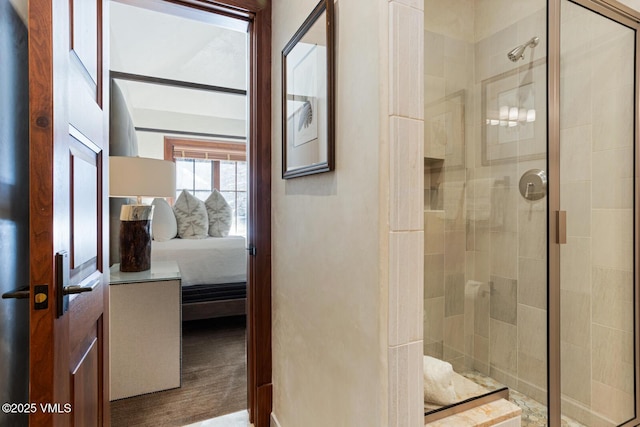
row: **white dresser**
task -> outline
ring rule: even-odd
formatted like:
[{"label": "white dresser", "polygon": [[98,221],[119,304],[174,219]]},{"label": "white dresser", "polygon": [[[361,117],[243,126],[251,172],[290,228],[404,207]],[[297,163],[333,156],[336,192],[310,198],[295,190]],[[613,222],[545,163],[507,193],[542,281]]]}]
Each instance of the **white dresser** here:
[{"label": "white dresser", "polygon": [[113,265],[110,270],[109,311],[110,401],[157,391],[180,387],[181,361],[181,281],[179,269],[175,262],[154,262],[148,271],[131,273],[119,272],[119,264]]}]

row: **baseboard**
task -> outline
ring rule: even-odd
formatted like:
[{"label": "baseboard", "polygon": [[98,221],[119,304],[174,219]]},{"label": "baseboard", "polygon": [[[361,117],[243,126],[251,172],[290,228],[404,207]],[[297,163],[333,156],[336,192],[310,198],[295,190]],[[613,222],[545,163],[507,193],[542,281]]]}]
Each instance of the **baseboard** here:
[{"label": "baseboard", "polygon": [[271,412],[270,417],[270,427],[281,427],[281,426],[275,414],[276,413]]}]

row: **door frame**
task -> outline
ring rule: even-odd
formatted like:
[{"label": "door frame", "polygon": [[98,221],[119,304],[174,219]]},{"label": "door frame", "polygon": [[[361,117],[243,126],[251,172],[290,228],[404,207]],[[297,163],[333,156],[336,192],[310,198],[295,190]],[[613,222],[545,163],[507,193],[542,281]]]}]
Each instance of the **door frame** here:
[{"label": "door frame", "polygon": [[[249,167],[248,224],[247,244],[254,254],[248,256],[247,299],[247,383],[249,419],[257,427],[269,427],[272,403],[271,264],[271,1],[257,0],[163,0],[163,2],[238,19],[248,23],[249,47],[249,133],[247,155]],[[162,5],[148,0],[111,0],[136,5],[152,4],[155,10],[162,9]]]},{"label": "door frame", "polygon": [[[560,426],[562,413],[561,364],[561,312],[560,225],[561,200],[560,187],[560,74],[561,0],[547,0],[548,42],[547,110],[548,118],[548,294],[547,298],[548,317],[547,321],[548,335],[548,367],[547,371],[548,393],[548,418],[550,426]],[[640,426],[640,309],[640,239],[640,49],[640,13],[614,0],[571,0],[569,1],[636,31],[634,114],[634,170],[634,270],[634,346],[635,368],[635,417],[620,426],[629,427]]]}]

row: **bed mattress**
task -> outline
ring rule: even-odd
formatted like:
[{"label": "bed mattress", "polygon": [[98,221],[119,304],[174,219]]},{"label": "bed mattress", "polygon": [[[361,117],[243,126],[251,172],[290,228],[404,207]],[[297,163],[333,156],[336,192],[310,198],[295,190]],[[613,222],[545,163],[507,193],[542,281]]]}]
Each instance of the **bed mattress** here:
[{"label": "bed mattress", "polygon": [[176,261],[179,266],[182,278],[182,287],[198,285],[241,283],[246,282],[246,259],[245,238],[241,236],[229,236],[227,237],[209,237],[205,239],[182,239],[178,238],[162,242],[152,241],[151,262],[160,261]]}]

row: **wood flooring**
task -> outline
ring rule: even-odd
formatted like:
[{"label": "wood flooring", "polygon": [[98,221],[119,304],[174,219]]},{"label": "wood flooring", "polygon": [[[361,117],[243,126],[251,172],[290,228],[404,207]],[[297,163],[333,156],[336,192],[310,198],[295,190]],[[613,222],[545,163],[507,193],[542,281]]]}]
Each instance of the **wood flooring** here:
[{"label": "wood flooring", "polygon": [[182,384],[180,388],[129,398],[111,402],[111,421],[113,427],[128,426],[145,427],[172,426],[181,426],[245,409],[247,408],[246,349],[245,316],[183,322],[182,351]]}]

